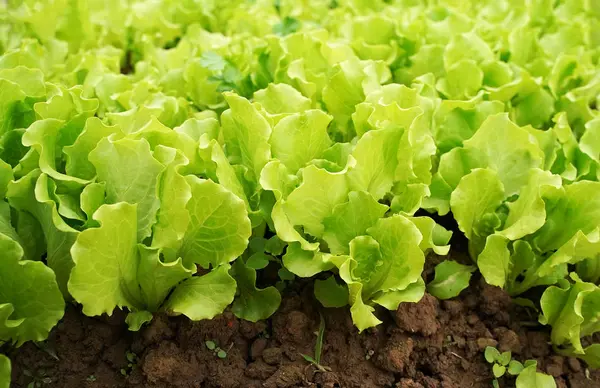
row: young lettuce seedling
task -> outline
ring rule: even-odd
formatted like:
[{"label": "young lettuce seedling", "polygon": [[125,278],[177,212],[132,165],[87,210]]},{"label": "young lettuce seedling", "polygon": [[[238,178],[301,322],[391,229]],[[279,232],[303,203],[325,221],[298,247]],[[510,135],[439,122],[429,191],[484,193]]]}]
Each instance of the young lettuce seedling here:
[{"label": "young lettuce seedling", "polygon": [[496,348],[488,346],[485,350],[484,355],[487,362],[493,364],[492,371],[495,378],[492,382],[493,388],[500,388],[499,379],[507,373],[512,376],[517,376],[515,384],[517,388],[556,388],[556,384],[553,377],[539,372],[537,372],[537,361],[533,360],[528,360],[523,363],[516,360],[512,360],[510,351],[500,353]]},{"label": "young lettuce seedling", "polygon": [[221,359],[225,359],[227,356],[227,351],[224,350],[217,346],[215,342],[209,340],[205,342],[206,347],[217,355],[217,357]]}]

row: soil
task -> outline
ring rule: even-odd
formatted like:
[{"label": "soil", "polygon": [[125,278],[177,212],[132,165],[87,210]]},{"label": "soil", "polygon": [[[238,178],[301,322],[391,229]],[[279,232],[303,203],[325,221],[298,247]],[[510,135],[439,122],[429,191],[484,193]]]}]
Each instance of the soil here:
[{"label": "soil", "polygon": [[[600,373],[588,371],[585,364],[575,359],[558,356],[552,352],[547,329],[536,324],[537,314],[511,303],[511,298],[501,290],[487,285],[474,276],[470,287],[454,300],[439,301],[427,294],[419,304],[402,304],[396,312],[378,311],[378,316],[385,322],[376,328],[359,333],[353,325],[347,309],[320,309],[312,294],[312,281],[298,282],[285,291],[280,310],[269,320],[255,323],[239,320],[229,311],[210,321],[192,322],[182,317],[158,316],[138,333],[128,332],[122,313],[109,317],[91,318],[84,316],[76,306],[69,307],[64,318],[44,344],[27,344],[9,354],[13,361],[13,387],[26,387],[33,381],[38,387],[83,388],[132,387],[162,387],[283,388],[288,387],[359,388],[444,388],[491,387],[491,368],[482,355],[486,346],[496,346],[502,351],[510,350],[516,360],[537,359],[539,369],[556,377],[558,388],[600,387]],[[321,363],[332,370],[322,372],[305,361],[301,354],[313,355],[320,310],[327,324]],[[226,351],[227,355],[223,360],[205,346],[208,339]],[[424,275],[427,280],[431,279],[433,266],[441,259],[431,254]],[[514,387],[514,380],[504,379],[499,382],[502,387]],[[465,260],[459,255],[453,259]]]}]

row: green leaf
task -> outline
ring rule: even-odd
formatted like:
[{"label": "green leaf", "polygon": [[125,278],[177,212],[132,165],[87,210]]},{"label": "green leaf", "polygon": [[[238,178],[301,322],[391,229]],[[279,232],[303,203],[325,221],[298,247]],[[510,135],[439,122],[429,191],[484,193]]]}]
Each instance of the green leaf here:
[{"label": "green leaf", "polygon": [[536,232],[533,240],[536,247],[543,252],[555,250],[567,243],[576,233],[580,232],[586,234],[591,232],[596,229],[600,222],[600,182],[581,181],[572,184],[564,186],[564,193],[556,202],[550,211],[547,212],[546,222],[543,227]]},{"label": "green leaf", "polygon": [[301,243],[303,249],[310,250],[314,250],[318,249],[319,243],[310,243],[293,225],[284,208],[285,200],[296,187],[298,178],[294,175],[290,175],[286,167],[280,161],[274,160],[266,165],[261,174],[260,184],[264,190],[272,191],[276,201],[272,208],[270,215],[278,237],[283,241],[288,243],[295,242]]},{"label": "green leaf", "polygon": [[335,266],[333,260],[335,256],[330,254],[317,251],[308,251],[303,249],[299,243],[292,243],[288,245],[285,255],[282,258],[285,268],[295,275],[302,277],[311,277],[318,273],[330,270]]},{"label": "green leaf", "polygon": [[543,152],[527,130],[519,127],[510,121],[506,114],[499,114],[487,117],[473,137],[463,143],[465,148],[476,150],[485,158],[487,165],[482,167],[488,167],[497,172],[498,177],[502,183],[508,196],[518,193],[520,189],[529,180],[529,169],[534,168],[542,168]]},{"label": "green leaf", "polygon": [[271,83],[264,89],[255,92],[254,97],[254,101],[260,103],[263,108],[272,115],[285,117],[288,114],[305,112],[311,109],[311,100],[303,96],[298,90],[287,84],[281,83],[277,84]]},{"label": "green leaf", "polygon": [[320,110],[307,110],[301,113],[296,113],[283,118],[274,126],[270,140],[272,156],[280,160],[291,172],[295,172],[306,165],[309,161],[320,157],[332,144],[327,132],[327,127],[333,118]]},{"label": "green leaf", "polygon": [[163,308],[168,312],[176,314],[183,314],[193,320],[211,319],[222,312],[227,306],[233,302],[236,290],[236,282],[229,274],[229,265],[223,265],[214,269],[206,275],[200,276],[196,276],[186,280],[176,287]]},{"label": "green leaf", "polygon": [[153,316],[151,312],[145,311],[138,311],[136,312],[130,312],[127,316],[125,320],[128,326],[129,330],[135,332],[139,331],[144,324],[151,322]]},{"label": "green leaf", "polygon": [[308,355],[302,354],[300,355],[308,362],[314,365],[316,365],[318,364],[316,360],[312,357]]},{"label": "green leaf", "polygon": [[228,152],[229,160],[234,164],[240,164],[246,167],[248,170],[247,178],[252,181],[258,182],[262,170],[271,157],[270,147],[268,141],[271,134],[271,127],[267,121],[248,100],[233,93],[224,93],[225,99],[231,108],[221,114],[222,132],[225,142],[228,146]]},{"label": "green leaf", "polygon": [[581,151],[597,162],[600,162],[600,119],[595,119],[586,123],[585,126],[586,129],[580,140],[580,145]]},{"label": "green leaf", "polygon": [[[17,239],[20,243],[24,251],[24,258],[28,260],[39,261],[46,252],[46,244],[43,231],[41,226],[37,219],[28,212],[22,211],[16,211],[16,230],[19,238]],[[65,277],[64,291],[66,292],[66,279]],[[69,253],[68,258],[70,263],[72,264]],[[63,291],[60,283],[59,288]]]},{"label": "green leaf", "polygon": [[468,99],[475,96],[482,85],[484,73],[475,61],[467,59],[458,62],[452,65],[448,68],[446,77],[439,80],[437,84],[437,89],[449,99]]},{"label": "green leaf", "polygon": [[583,360],[592,368],[600,368],[600,344],[592,344],[584,349],[584,355],[576,355]]},{"label": "green leaf", "polygon": [[498,360],[499,363],[504,366],[508,366],[511,360],[511,352],[509,351],[505,351],[507,352],[502,352],[499,359]]},{"label": "green leaf", "polygon": [[200,61],[199,61],[202,66],[209,70],[214,71],[222,71],[225,67],[227,63],[220,55],[212,51],[207,51],[201,54]]},{"label": "green leaf", "polygon": [[215,350],[216,346],[215,342],[213,341],[206,341],[205,344],[207,348],[207,349],[211,350]]},{"label": "green leaf", "polygon": [[286,16],[281,22],[273,26],[273,33],[279,35],[284,36],[288,35],[297,31],[302,27],[300,21],[292,17]]},{"label": "green leaf", "polygon": [[460,292],[469,286],[469,282],[472,274],[476,269],[476,267],[464,265],[453,261],[448,260],[442,262],[435,267],[435,278],[427,286],[427,291],[432,295],[439,299],[449,299],[458,296]]},{"label": "green leaf", "polygon": [[278,270],[278,274],[279,278],[283,281],[293,281],[295,278],[294,274],[288,270],[284,267],[283,267]]},{"label": "green leaf", "polygon": [[101,140],[112,135],[114,139],[122,136],[119,126],[108,126],[96,117],[91,117],[86,122],[83,130],[72,145],[64,147],[63,151],[66,156],[66,171],[68,175],[85,180],[91,180],[96,174],[96,169],[93,163],[88,159],[88,155],[95,149]]},{"label": "green leaf", "polygon": [[182,281],[191,277],[195,272],[195,267],[185,267],[181,258],[170,262],[164,262],[161,258],[159,250],[152,249],[142,245],[138,245],[139,255],[139,265],[137,269],[137,279],[145,308],[151,312],[156,312],[173,288]]},{"label": "green leaf", "polygon": [[341,254],[348,253],[348,245],[352,239],[365,233],[367,229],[375,224],[375,222],[385,214],[388,208],[387,206],[379,203],[369,193],[352,191],[348,196],[348,201],[335,206],[331,215],[323,220],[324,231],[323,238],[328,244],[332,253]]},{"label": "green leaf", "polygon": [[421,234],[411,221],[399,214],[388,218],[382,218],[366,232],[379,243],[383,263],[371,278],[369,288],[384,291],[398,291],[406,289],[409,285],[414,283],[420,278],[425,259],[424,254],[419,247],[422,238]]},{"label": "green leaf", "polygon": [[77,134],[68,133],[69,128],[66,127],[65,121],[53,118],[48,118],[43,120],[39,120],[33,123],[27,130],[22,139],[23,145],[32,147],[40,155],[39,160],[39,167],[43,173],[47,174],[54,179],[81,186],[89,182],[85,180],[61,173],[57,171],[56,160],[60,160],[60,156],[56,153],[61,151],[62,147],[70,144],[65,144],[71,136],[77,137]]},{"label": "green leaf", "polygon": [[190,220],[179,254],[184,259],[184,264],[193,263],[200,264],[203,268],[216,267],[233,261],[243,253],[247,246],[251,231],[250,221],[243,201],[220,185],[208,180],[203,180],[193,176],[187,176],[186,180],[191,189],[191,198],[187,204]]},{"label": "green leaf", "polygon": [[487,236],[485,247],[477,258],[477,266],[488,284],[500,287],[504,287],[510,273],[510,253],[508,249],[508,240],[498,234]]},{"label": "green leaf", "polygon": [[352,320],[361,333],[364,330],[378,325],[382,323],[374,314],[375,309],[369,305],[365,304],[362,298],[362,285],[358,283],[349,284],[349,300],[351,305],[350,309]]},{"label": "green leaf", "polygon": [[377,200],[383,198],[385,194],[391,190],[396,174],[396,169],[398,165],[398,153],[410,151],[399,147],[400,142],[403,132],[401,128],[393,126],[391,128],[368,132],[360,138],[352,154],[356,161],[356,166],[348,172],[348,179],[351,190],[360,191],[367,191]]},{"label": "green leaf", "polygon": [[282,254],[286,246],[286,243],[281,240],[276,234],[275,236],[273,236],[266,242],[265,247],[265,252],[269,253],[275,256],[278,256]]},{"label": "green leaf", "polygon": [[137,242],[138,233],[137,228],[137,206],[123,202],[113,205],[102,205],[94,215],[94,219],[99,223],[101,227],[88,229],[79,234],[76,241],[71,250],[75,265],[68,283],[69,291],[74,298],[83,305],[83,312],[89,316],[96,316],[104,313],[111,315],[113,310],[117,307],[125,307],[142,309],[140,291],[138,283],[137,274],[140,258]]},{"label": "green leaf", "polygon": [[505,197],[504,187],[497,174],[492,169],[475,169],[469,174],[462,178],[456,188],[452,193],[450,202],[452,211],[460,229],[470,240],[476,235],[487,235],[486,230],[481,230],[484,226],[483,220],[485,216],[495,211],[502,203]]},{"label": "green leaf", "polygon": [[423,236],[420,247],[425,253],[432,249],[437,255],[444,255],[448,254],[450,247],[449,242],[452,236],[452,232],[447,230],[429,217],[411,217],[410,219],[417,227]]},{"label": "green leaf", "polygon": [[499,378],[503,376],[504,375],[506,371],[506,367],[502,365],[498,364],[494,364],[492,368],[493,373],[494,377]]},{"label": "green leaf", "polygon": [[499,360],[500,356],[501,356],[499,351],[494,347],[488,346],[485,350],[484,354],[485,358],[488,363],[493,363],[498,360]]},{"label": "green leaf", "polygon": [[93,221],[93,215],[99,207],[105,203],[105,183],[92,183],[84,187],[81,194],[80,199],[81,209],[85,212],[88,221]]},{"label": "green leaf", "polygon": [[0,232],[0,251],[4,252],[0,263],[0,342],[14,342],[18,347],[27,341],[42,341],[46,339],[50,331],[64,315],[65,303],[57,284],[53,271],[41,262],[22,260],[23,250],[17,242]]},{"label": "green leaf", "polygon": [[[40,170],[35,170],[18,180],[9,184],[7,195],[10,205],[23,212],[27,212],[33,216],[41,228],[46,244],[47,259],[48,266],[56,273],[57,282],[64,296],[68,298],[67,284],[73,263],[70,250],[77,237],[78,232],[66,224],[59,214],[56,203],[52,198],[56,196],[56,185],[46,174],[40,174]],[[31,219],[28,228],[32,233],[38,226]],[[30,246],[29,251],[36,249]]]},{"label": "green leaf", "polygon": [[168,147],[158,146],[154,152],[154,157],[161,163],[167,167],[161,174],[158,179],[157,189],[160,202],[160,207],[157,212],[157,218],[156,223],[153,227],[152,246],[155,247],[176,249],[183,238],[190,222],[190,216],[186,208],[186,206],[192,196],[191,190],[190,186],[180,172],[183,167],[187,165],[188,161],[179,151]]},{"label": "green leaf", "polygon": [[350,249],[350,255],[355,264],[351,271],[351,278],[358,280],[365,284],[369,283],[374,275],[380,275],[379,277],[376,277],[376,284],[379,285],[381,275],[379,272],[384,263],[379,243],[372,236],[358,236],[351,241],[349,245]]},{"label": "green leaf", "polygon": [[343,285],[338,284],[333,275],[324,280],[316,279],[314,285],[314,294],[318,301],[325,307],[342,307],[348,304],[348,300],[349,296],[347,287]]},{"label": "green leaf", "polygon": [[382,306],[391,311],[396,311],[401,303],[416,303],[420,301],[424,295],[425,291],[425,284],[422,278],[419,278],[416,282],[411,284],[403,290],[389,291],[376,294],[372,299],[373,302]]},{"label": "green leaf", "polygon": [[534,232],[541,228],[546,221],[546,212],[544,196],[560,189],[562,185],[562,181],[560,177],[549,172],[536,169],[531,169],[528,184],[522,188],[518,199],[514,202],[508,204],[509,212],[502,231],[497,233],[511,240],[516,240]]},{"label": "green leaf", "polygon": [[9,182],[14,179],[12,168],[9,164],[0,159],[0,198],[6,198],[7,189]]},{"label": "green leaf", "polygon": [[2,354],[0,354],[0,388],[10,388],[11,376],[11,363],[9,358]]},{"label": "green leaf", "polygon": [[269,257],[265,254],[262,252],[257,252],[248,258],[246,265],[250,268],[257,270],[263,269],[267,267],[269,263]]},{"label": "green leaf", "polygon": [[154,158],[151,152],[149,143],[145,140],[132,140],[127,138],[116,140],[105,138],[99,142],[97,146],[89,155],[89,159],[96,168],[98,181],[106,183],[106,201],[109,205],[124,202],[137,205],[137,238],[139,243],[152,234],[151,228],[156,222],[157,213],[160,206],[160,201],[157,195],[157,188],[160,176],[165,169],[164,165]]},{"label": "green leaf", "polygon": [[322,236],[324,231],[323,220],[333,214],[335,206],[345,201],[348,195],[348,188],[345,173],[331,173],[325,170],[324,170],[311,165],[301,170],[303,181],[299,187],[290,193],[283,207],[292,224],[304,226],[305,231],[316,237]]},{"label": "green leaf", "polygon": [[[552,343],[557,346],[570,344],[576,354],[583,354],[584,352],[580,338],[598,329],[594,324],[588,328],[589,322],[596,322],[596,313],[590,314],[589,311],[597,310],[597,302],[600,295],[600,290],[593,284],[580,281],[576,276],[570,275],[576,281],[572,284],[566,284],[561,287],[552,286],[547,288],[542,295],[540,302],[542,313],[539,320],[543,324],[552,325],[551,337]],[[586,299],[590,297],[591,305],[587,305]]]},{"label": "green leaf", "polygon": [[516,382],[516,388],[556,388],[556,383],[553,377],[536,371],[537,363],[526,367],[517,377]]},{"label": "green leaf", "polygon": [[508,373],[511,375],[516,376],[520,374],[524,369],[524,368],[523,364],[518,361],[514,360],[511,360],[508,366]]},{"label": "green leaf", "polygon": [[238,318],[250,321],[255,322],[269,318],[277,309],[281,302],[281,296],[278,290],[272,286],[266,288],[260,289],[256,287],[256,271],[252,268],[244,264],[242,260],[237,260],[232,267],[233,276],[237,283],[237,288],[239,293],[232,306],[232,311]]}]

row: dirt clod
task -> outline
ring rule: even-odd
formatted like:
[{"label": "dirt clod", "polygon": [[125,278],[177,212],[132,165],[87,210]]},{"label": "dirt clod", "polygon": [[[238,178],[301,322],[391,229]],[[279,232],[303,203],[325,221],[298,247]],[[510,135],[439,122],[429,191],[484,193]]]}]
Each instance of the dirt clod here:
[{"label": "dirt clod", "polygon": [[482,337],[477,339],[477,345],[480,350],[484,350],[488,347],[496,347],[498,343],[499,342],[491,338],[486,338]]},{"label": "dirt clod", "polygon": [[396,323],[400,329],[410,333],[419,333],[428,336],[433,334],[439,329],[440,325],[437,319],[437,311],[439,307],[439,304],[436,298],[426,293],[419,303],[401,303],[396,312],[395,317]]},{"label": "dirt clod", "polygon": [[515,332],[506,328],[498,328],[494,330],[494,334],[497,339],[499,343],[499,347],[498,347],[501,352],[510,351],[513,355],[521,353],[522,348],[519,337]]},{"label": "dirt clod", "polygon": [[402,372],[405,366],[408,362],[413,351],[414,344],[412,339],[402,335],[391,340],[389,345],[385,348],[377,358],[378,363],[380,367],[391,372],[398,373]]},{"label": "dirt clod", "polygon": [[283,351],[281,348],[273,347],[275,348],[271,348],[265,349],[262,353],[262,357],[265,362],[270,365],[278,365],[282,360]]}]

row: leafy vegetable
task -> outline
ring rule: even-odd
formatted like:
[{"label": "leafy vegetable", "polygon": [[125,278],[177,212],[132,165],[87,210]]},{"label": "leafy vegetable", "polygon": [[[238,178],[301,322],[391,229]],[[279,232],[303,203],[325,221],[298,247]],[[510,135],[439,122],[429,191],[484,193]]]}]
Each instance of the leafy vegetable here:
[{"label": "leafy vegetable", "polygon": [[581,357],[593,367],[600,367],[600,360],[596,345],[592,345],[587,348],[582,347],[581,338],[600,331],[600,325],[598,321],[598,304],[600,300],[600,289],[597,285],[581,281],[576,274],[571,274],[571,282],[564,280],[557,286],[548,287],[542,296],[540,303],[542,311],[540,318],[540,323],[552,326],[551,337],[552,343],[560,348],[560,352],[569,355]]},{"label": "leafy vegetable", "polygon": [[516,381],[516,387],[519,388],[531,387],[540,388],[556,388],[556,383],[553,377],[549,375],[543,373],[537,372],[537,362],[530,360],[529,365],[526,361],[525,367],[518,375]]},{"label": "leafy vegetable", "polygon": [[11,366],[10,359],[4,355],[0,354],[0,387],[3,388],[9,388],[11,380]]},{"label": "leafy vegetable", "polygon": [[447,260],[449,261],[444,261],[435,267],[435,278],[427,286],[427,291],[432,295],[440,299],[449,299],[455,297],[463,290],[468,287],[472,272],[473,272],[477,269],[473,266],[468,266],[457,263],[458,262]]},{"label": "leafy vegetable", "polygon": [[0,249],[4,254],[0,263],[0,342],[12,342],[19,346],[28,340],[41,341],[45,339],[52,328],[63,316],[65,304],[58,287],[54,273],[42,263],[23,259],[23,250],[19,243],[2,232],[6,232],[15,236],[16,232],[10,229],[9,218],[2,218],[9,215],[5,214],[1,218]]},{"label": "leafy vegetable", "polygon": [[523,363],[511,359],[511,351],[500,353],[496,348],[488,346],[485,350],[484,354],[486,361],[492,365],[492,371],[495,378],[492,383],[495,387],[499,386],[498,379],[502,377],[507,372],[511,375],[516,376],[516,387],[521,388],[530,387],[556,388],[556,384],[553,377],[537,371],[537,360],[528,360]]},{"label": "leafy vegetable", "polygon": [[[553,342],[592,363],[600,348],[581,349],[578,338],[596,327],[587,323],[598,310],[591,291],[600,278],[600,143],[598,55],[597,10],[592,2],[448,1],[273,1],[186,2],[133,0],[126,2],[18,0],[0,4],[0,241],[8,255],[0,266],[0,341],[42,340],[62,315],[65,300],[80,303],[87,315],[111,314],[116,308],[127,309],[130,328],[137,331],[157,311],[208,320],[229,306],[238,317],[254,321],[267,318],[280,306],[280,290],[298,277],[318,276],[314,289],[323,306],[348,306],[359,331],[379,324],[375,304],[394,311],[401,303],[418,302],[426,288],[421,276],[427,254],[447,255],[453,231],[466,235],[474,267],[442,261],[427,289],[441,299],[457,296],[467,285],[476,266],[486,281],[517,296],[534,287],[549,287],[541,300],[544,320],[553,326]],[[427,212],[453,216],[460,231],[444,230]],[[263,271],[278,271],[277,284],[263,284]],[[580,312],[572,300],[580,301],[587,310]],[[522,373],[539,378],[527,365]],[[580,277],[566,278],[572,268]]]}]

